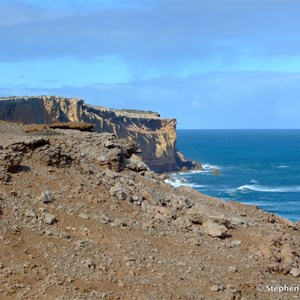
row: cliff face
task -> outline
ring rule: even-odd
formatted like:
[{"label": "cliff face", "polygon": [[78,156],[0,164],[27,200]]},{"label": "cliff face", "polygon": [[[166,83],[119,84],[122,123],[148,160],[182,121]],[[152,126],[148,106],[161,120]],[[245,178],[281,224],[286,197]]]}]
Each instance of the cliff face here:
[{"label": "cliff face", "polygon": [[2,98],[0,101],[0,120],[19,122],[26,124],[36,123],[39,124],[49,124],[60,121],[61,122],[83,122],[93,123],[95,131],[100,132],[108,132],[116,134],[120,138],[131,137],[138,143],[141,149],[141,156],[151,169],[157,172],[163,172],[176,171],[183,168],[186,169],[201,168],[200,164],[185,160],[182,156],[176,149],[176,119],[162,119],[159,114],[150,112],[118,110],[115,110],[102,107],[96,107],[85,104],[82,99],[72,98],[64,98],[52,96],[41,96],[39,97],[20,97]]}]

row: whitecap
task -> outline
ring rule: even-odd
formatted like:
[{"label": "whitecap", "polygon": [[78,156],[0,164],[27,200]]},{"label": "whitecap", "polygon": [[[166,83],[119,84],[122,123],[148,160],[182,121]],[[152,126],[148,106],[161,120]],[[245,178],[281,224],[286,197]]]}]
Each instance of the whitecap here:
[{"label": "whitecap", "polygon": [[278,168],[281,169],[285,168],[289,168],[289,166],[285,165],[280,165],[278,166],[274,166],[274,168]]},{"label": "whitecap", "polygon": [[165,179],[164,182],[173,186],[174,187],[186,186],[194,188],[201,188],[205,186],[203,185],[191,183],[187,183],[186,180],[182,179],[175,178],[171,178],[169,179]]},{"label": "whitecap", "polygon": [[188,171],[175,173],[178,175],[183,176],[187,176],[192,174],[196,174],[206,172],[203,170],[190,170]]},{"label": "whitecap", "polygon": [[251,178],[250,183],[258,184],[258,181],[254,179],[252,179]]},{"label": "whitecap", "polygon": [[221,169],[221,167],[217,165],[206,164],[202,164],[203,171],[204,170],[210,170],[217,169]]},{"label": "whitecap", "polygon": [[292,192],[300,192],[300,186],[287,186],[275,187],[265,186],[254,184],[252,185],[244,185],[237,188],[237,190],[244,192],[250,191],[265,192],[275,192],[279,193]]},{"label": "whitecap", "polygon": [[178,187],[184,184],[187,181],[184,179],[180,179],[176,178],[172,177],[174,178],[165,179],[164,182],[169,184],[175,187]]}]

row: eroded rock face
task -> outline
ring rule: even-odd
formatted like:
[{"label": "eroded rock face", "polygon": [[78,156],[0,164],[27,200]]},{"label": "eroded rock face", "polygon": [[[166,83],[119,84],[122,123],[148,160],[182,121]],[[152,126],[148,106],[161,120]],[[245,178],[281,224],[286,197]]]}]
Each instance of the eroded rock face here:
[{"label": "eroded rock face", "polygon": [[95,107],[85,104],[82,99],[74,98],[64,98],[53,96],[42,96],[38,97],[28,97],[2,98],[0,101],[0,120],[16,122],[27,124],[35,123],[40,124],[49,124],[57,122],[85,122],[95,124],[94,130],[98,132],[108,132],[116,134],[120,138],[132,137],[139,145],[141,150],[141,155],[145,163],[153,170],[157,172],[165,172],[201,168],[200,164],[185,159],[176,149],[176,119],[162,119],[159,114],[151,112],[136,111],[116,110],[100,107]]}]

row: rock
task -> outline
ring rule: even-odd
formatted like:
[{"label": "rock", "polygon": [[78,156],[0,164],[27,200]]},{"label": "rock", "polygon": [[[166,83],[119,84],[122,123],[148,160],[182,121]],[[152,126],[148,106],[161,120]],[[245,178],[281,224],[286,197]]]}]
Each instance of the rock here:
[{"label": "rock", "polygon": [[118,173],[113,171],[109,169],[107,169],[104,171],[106,176],[111,179],[116,179],[118,177]]},{"label": "rock", "polygon": [[191,227],[192,224],[187,217],[179,217],[173,221],[174,225],[179,228],[183,229],[187,229],[187,228]]},{"label": "rock", "polygon": [[213,292],[217,292],[222,290],[221,289],[220,286],[216,285],[212,285],[214,286],[211,286],[210,290]]},{"label": "rock", "polygon": [[139,197],[141,196],[135,195],[134,194],[131,198],[131,202],[135,205],[137,206],[141,205],[142,201],[143,200]]},{"label": "rock", "polygon": [[234,273],[238,271],[238,268],[234,266],[230,266],[229,265],[228,270],[230,273]]},{"label": "rock", "polygon": [[87,215],[83,213],[80,213],[78,216],[84,219],[89,219],[91,218]]},{"label": "rock", "polygon": [[286,266],[281,264],[277,262],[275,262],[271,263],[267,268],[267,271],[271,273],[272,274],[283,274],[285,275],[289,273],[291,269],[289,266]]},{"label": "rock", "polygon": [[25,213],[26,218],[27,217],[36,218],[36,215],[33,210],[26,210]]},{"label": "rock", "polygon": [[125,200],[129,198],[128,192],[125,188],[117,186],[113,186],[115,187],[112,187],[109,191],[112,197],[114,197],[118,199],[119,200]]},{"label": "rock", "polygon": [[222,298],[225,300],[234,300],[241,299],[241,291],[235,287],[234,287],[231,285],[227,285],[225,290],[222,294]]},{"label": "rock", "polygon": [[53,201],[52,193],[49,191],[45,191],[41,193],[40,199],[41,199],[43,203],[49,203]]},{"label": "rock", "polygon": [[89,259],[86,260],[86,265],[90,268],[95,269],[96,265],[94,261],[93,260],[89,258]]},{"label": "rock", "polygon": [[234,240],[230,242],[230,246],[232,247],[239,246],[242,244],[242,241],[238,240]]},{"label": "rock", "polygon": [[4,267],[4,265],[1,261],[0,263],[0,269],[3,269]]},{"label": "rock", "polygon": [[18,233],[22,230],[21,229],[19,226],[15,225],[13,225],[12,228],[13,231],[17,233]]},{"label": "rock", "polygon": [[44,216],[44,222],[47,224],[51,225],[55,223],[57,221],[55,216],[49,213],[46,213]]},{"label": "rock", "polygon": [[222,238],[226,236],[227,228],[223,225],[221,225],[211,221],[208,221],[204,223],[201,228],[207,234],[213,237],[217,237]]},{"label": "rock", "polygon": [[240,225],[244,224],[244,222],[241,218],[233,216],[233,217],[230,218],[230,223],[233,225]]},{"label": "rock", "polygon": [[109,149],[115,148],[118,146],[113,142],[115,141],[107,141],[104,145],[105,147]]},{"label": "rock", "polygon": [[132,157],[129,159],[124,160],[124,164],[126,167],[127,168],[136,172],[149,171],[149,167],[140,159],[133,157]]},{"label": "rock", "polygon": [[192,222],[194,224],[202,224],[204,220],[204,216],[198,212],[194,210],[192,209],[194,208],[192,208],[188,210],[187,215],[188,218],[190,222]]},{"label": "rock", "polygon": [[226,219],[224,215],[215,210],[215,209],[208,206],[200,203],[197,203],[187,210],[186,214],[190,221],[195,224],[201,224],[210,219],[215,220],[224,220]]},{"label": "rock", "polygon": [[135,202],[136,201],[140,201],[140,197],[137,195],[133,195],[132,197],[132,201]]},{"label": "rock", "polygon": [[103,213],[99,215],[98,218],[100,222],[104,224],[108,224],[112,222],[111,218],[105,214]]},{"label": "rock", "polygon": [[107,160],[106,156],[102,155],[100,155],[98,159],[98,161],[104,163],[102,162],[107,162]]},{"label": "rock", "polygon": [[298,268],[294,268],[294,267],[290,270],[290,274],[295,277],[299,277],[300,275],[300,269]]},{"label": "rock", "polygon": [[220,175],[221,173],[222,172],[218,169],[213,169],[212,172],[212,174],[216,175]]},{"label": "rock", "polygon": [[162,174],[160,174],[159,177],[161,181],[163,181],[167,179],[170,179],[170,176],[168,174],[164,173]]}]

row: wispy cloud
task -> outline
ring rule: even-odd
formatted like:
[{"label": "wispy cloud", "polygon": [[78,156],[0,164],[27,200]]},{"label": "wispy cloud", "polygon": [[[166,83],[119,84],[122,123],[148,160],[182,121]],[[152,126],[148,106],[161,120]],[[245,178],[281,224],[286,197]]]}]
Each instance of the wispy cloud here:
[{"label": "wispy cloud", "polygon": [[[17,3],[5,4],[1,2],[0,37],[6,47],[1,48],[0,59],[5,60],[17,60],[58,56],[72,56],[84,59],[104,55],[117,55],[127,60],[133,64],[145,62],[168,64],[174,64],[179,60],[184,62],[186,58],[200,60],[217,55],[233,60],[248,52],[251,55],[273,55],[298,54],[299,35],[300,21],[299,17],[300,5],[297,1],[217,1],[141,1],[145,5],[135,6],[129,5],[133,1],[125,1],[128,5],[113,7],[93,1],[88,5],[73,0],[74,5],[70,5],[63,8],[57,7],[43,7],[38,4],[43,2],[36,1],[29,5]],[[280,50],[275,51],[274,45],[280,46]],[[285,43],[282,39],[290,41]]]}]

